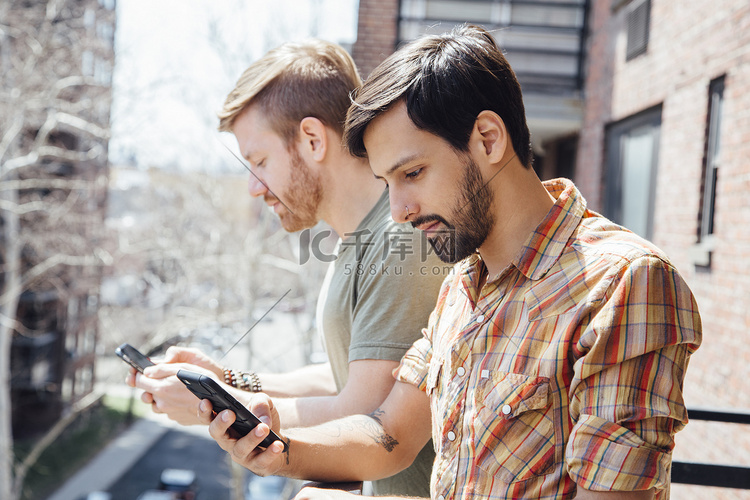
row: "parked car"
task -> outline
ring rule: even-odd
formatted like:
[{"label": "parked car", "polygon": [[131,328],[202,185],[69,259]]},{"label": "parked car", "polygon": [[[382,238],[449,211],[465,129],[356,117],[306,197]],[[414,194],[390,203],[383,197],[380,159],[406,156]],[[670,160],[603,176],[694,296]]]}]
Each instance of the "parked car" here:
[{"label": "parked car", "polygon": [[289,492],[285,491],[288,482],[287,478],[276,476],[266,476],[268,477],[253,476],[248,485],[245,497],[246,500],[286,500],[289,496]]},{"label": "parked car", "polygon": [[164,469],[160,477],[159,490],[171,492],[176,494],[175,498],[182,500],[195,500],[197,489],[196,472],[186,469]]},{"label": "parked car", "polygon": [[137,497],[137,500],[179,500],[176,492],[167,491],[163,490],[155,490],[151,489],[143,492]]},{"label": "parked car", "polygon": [[112,496],[111,493],[103,491],[94,491],[89,493],[84,497],[80,500],[111,500]]}]

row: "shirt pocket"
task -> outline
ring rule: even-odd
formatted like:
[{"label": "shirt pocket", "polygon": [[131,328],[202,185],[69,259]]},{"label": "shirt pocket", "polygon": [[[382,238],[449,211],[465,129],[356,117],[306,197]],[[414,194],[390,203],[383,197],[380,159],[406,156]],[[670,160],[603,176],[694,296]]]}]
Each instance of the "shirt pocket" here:
[{"label": "shirt pocket", "polygon": [[477,450],[477,465],[488,474],[499,477],[505,484],[524,480],[553,471],[555,463],[555,428],[552,414],[553,410],[549,379],[512,373],[496,373],[481,379],[474,396],[474,403],[477,409],[473,428]]}]

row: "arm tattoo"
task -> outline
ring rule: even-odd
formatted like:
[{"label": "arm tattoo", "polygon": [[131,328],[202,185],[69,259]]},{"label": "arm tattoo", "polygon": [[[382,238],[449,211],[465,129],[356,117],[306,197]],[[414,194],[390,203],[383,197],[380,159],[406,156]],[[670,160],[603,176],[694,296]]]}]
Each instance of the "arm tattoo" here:
[{"label": "arm tattoo", "polygon": [[379,409],[368,415],[356,415],[319,425],[310,429],[315,432],[330,437],[337,438],[342,436],[346,432],[361,432],[371,438],[377,443],[384,447],[388,452],[392,452],[399,443],[396,439],[386,433],[382,425],[381,417],[385,413]]},{"label": "arm tattoo", "polygon": [[363,430],[379,444],[385,448],[389,453],[393,451],[398,444],[398,441],[387,433],[383,427],[381,417],[386,413],[379,408],[367,416],[378,424],[376,425],[368,424],[367,422],[363,422]]},{"label": "arm tattoo", "polygon": [[290,439],[286,437],[281,438],[283,439],[287,446],[285,448],[284,453],[286,462],[286,466],[290,464]]}]

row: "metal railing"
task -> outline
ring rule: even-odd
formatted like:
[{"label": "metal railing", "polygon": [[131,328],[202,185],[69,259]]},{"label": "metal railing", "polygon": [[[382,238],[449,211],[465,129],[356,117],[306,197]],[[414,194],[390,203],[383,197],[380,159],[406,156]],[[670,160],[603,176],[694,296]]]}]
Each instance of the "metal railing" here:
[{"label": "metal railing", "polygon": [[[750,466],[742,466],[675,461],[672,465],[672,483],[743,489],[750,489]],[[729,423],[750,424],[750,411],[726,410],[717,410],[701,408],[688,409],[689,419]]]}]

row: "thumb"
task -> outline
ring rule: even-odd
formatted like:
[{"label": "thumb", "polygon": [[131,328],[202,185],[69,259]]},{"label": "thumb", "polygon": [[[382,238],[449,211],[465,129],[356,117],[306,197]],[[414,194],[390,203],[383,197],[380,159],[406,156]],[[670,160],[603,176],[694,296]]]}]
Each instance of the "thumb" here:
[{"label": "thumb", "polygon": [[142,374],[150,378],[157,379],[165,378],[176,374],[180,367],[174,364],[170,363],[161,363],[146,368]]}]

